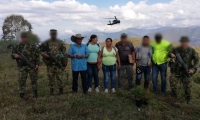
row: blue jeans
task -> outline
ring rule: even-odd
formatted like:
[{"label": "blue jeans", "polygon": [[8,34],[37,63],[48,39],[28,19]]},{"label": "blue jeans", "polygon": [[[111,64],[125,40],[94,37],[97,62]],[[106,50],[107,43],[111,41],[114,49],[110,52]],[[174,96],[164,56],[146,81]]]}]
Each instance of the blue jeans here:
[{"label": "blue jeans", "polygon": [[152,77],[153,81],[153,89],[155,93],[158,93],[158,75],[160,71],[161,77],[161,91],[162,93],[166,93],[166,79],[167,67],[167,63],[165,63],[160,65],[154,64],[153,63],[152,71],[152,75],[153,79]]},{"label": "blue jeans", "polygon": [[108,89],[108,88],[109,74],[110,76],[111,84],[111,88],[115,88],[115,83],[116,79],[115,81],[116,73],[116,64],[111,66],[102,65],[102,68],[104,76],[104,88],[107,89]]},{"label": "blue jeans", "polygon": [[136,77],[136,85],[140,85],[141,83],[141,81],[143,73],[144,73],[144,81],[145,79],[144,84],[144,88],[147,89],[149,85],[150,76],[151,70],[150,66],[140,66],[140,69],[144,72],[140,74],[137,74]]},{"label": "blue jeans", "polygon": [[92,80],[94,77],[95,88],[98,87],[99,87],[99,83],[98,70],[97,64],[93,64],[87,63],[87,67],[88,77],[88,87],[92,87]]}]

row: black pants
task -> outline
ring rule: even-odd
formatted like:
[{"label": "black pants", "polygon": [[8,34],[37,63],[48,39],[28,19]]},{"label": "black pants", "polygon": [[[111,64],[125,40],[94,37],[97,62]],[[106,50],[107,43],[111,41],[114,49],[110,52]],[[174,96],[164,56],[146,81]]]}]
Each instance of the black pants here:
[{"label": "black pants", "polygon": [[73,83],[72,90],[73,92],[77,92],[78,90],[78,79],[79,73],[80,73],[82,81],[82,85],[83,91],[85,94],[87,91],[87,87],[88,89],[87,85],[87,81],[86,77],[87,71],[86,70],[84,71],[72,71],[73,79]]}]

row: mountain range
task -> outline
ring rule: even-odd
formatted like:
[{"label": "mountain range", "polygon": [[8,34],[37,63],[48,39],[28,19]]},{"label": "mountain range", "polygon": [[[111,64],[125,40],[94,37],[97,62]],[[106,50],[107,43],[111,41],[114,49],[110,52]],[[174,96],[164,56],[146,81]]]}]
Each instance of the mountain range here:
[{"label": "mountain range", "polygon": [[[189,37],[191,41],[191,45],[196,45],[196,46],[200,45],[200,27],[194,26],[192,27],[165,27],[153,29],[142,29],[130,28],[117,32],[102,32],[98,31],[86,32],[81,33],[85,36],[88,36],[84,39],[89,39],[89,38],[92,34],[96,34],[98,36],[99,40],[99,42],[103,42],[105,39],[109,37],[114,39],[118,39],[122,33],[124,33],[128,34],[129,37],[134,37],[141,38],[145,35],[147,35],[152,39],[154,39],[154,35],[157,33],[161,33],[165,39],[166,39],[172,42],[177,42],[179,41],[181,36],[187,36]],[[66,35],[64,36],[61,37],[67,38],[69,38],[64,41],[71,44],[70,35]],[[87,42],[87,40],[83,41],[86,42]]]}]

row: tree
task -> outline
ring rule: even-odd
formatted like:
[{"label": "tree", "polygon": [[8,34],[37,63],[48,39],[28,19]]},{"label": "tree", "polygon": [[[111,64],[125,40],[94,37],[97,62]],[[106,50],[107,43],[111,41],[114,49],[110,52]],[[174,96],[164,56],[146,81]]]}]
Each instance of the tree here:
[{"label": "tree", "polygon": [[32,43],[36,44],[40,43],[40,41],[39,37],[35,34],[31,32],[29,32],[28,37],[30,43]]},{"label": "tree", "polygon": [[2,39],[5,40],[19,40],[19,34],[23,31],[30,31],[32,30],[32,26],[30,22],[28,22],[22,15],[18,15],[12,14],[14,15],[11,15],[7,17],[6,18],[4,21],[2,28],[3,33],[2,37],[3,35]]}]

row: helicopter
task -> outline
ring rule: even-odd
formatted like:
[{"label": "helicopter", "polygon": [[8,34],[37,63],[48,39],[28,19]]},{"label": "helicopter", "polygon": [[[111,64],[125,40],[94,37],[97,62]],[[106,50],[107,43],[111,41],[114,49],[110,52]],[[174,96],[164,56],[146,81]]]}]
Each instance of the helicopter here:
[{"label": "helicopter", "polygon": [[103,18],[106,19],[114,19],[111,23],[111,21],[108,22],[110,23],[106,25],[111,25],[111,26],[116,24],[120,24],[120,20],[116,18],[118,17],[114,16],[114,18]]}]

